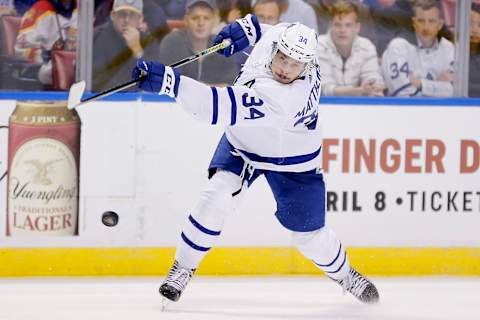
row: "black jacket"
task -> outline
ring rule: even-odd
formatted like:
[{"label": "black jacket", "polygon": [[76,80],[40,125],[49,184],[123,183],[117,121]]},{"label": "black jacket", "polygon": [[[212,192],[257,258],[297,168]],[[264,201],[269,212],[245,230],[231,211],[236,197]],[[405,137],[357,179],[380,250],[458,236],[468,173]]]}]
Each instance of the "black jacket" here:
[{"label": "black jacket", "polygon": [[[93,74],[92,89],[95,91],[101,91],[122,83],[129,81],[131,78],[131,72],[136,63],[136,58],[128,47],[123,37],[115,30],[111,21],[99,28],[95,33],[93,45]],[[160,42],[149,34],[142,33],[141,38],[142,46],[144,50],[143,58],[147,60],[152,60],[156,58]]]}]

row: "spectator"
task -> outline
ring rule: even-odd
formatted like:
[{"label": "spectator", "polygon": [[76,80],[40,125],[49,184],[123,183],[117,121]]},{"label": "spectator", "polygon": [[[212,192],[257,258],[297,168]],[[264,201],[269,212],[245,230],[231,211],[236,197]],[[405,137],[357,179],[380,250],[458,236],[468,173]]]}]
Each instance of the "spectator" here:
[{"label": "spectator", "polygon": [[148,58],[154,58],[158,52],[159,41],[155,41],[154,37],[148,29],[144,20],[142,0],[115,0],[113,6],[109,22],[97,29],[94,37],[93,50],[93,89],[98,91],[103,90],[130,79],[131,67],[136,64],[136,59],[143,57]]},{"label": "spectator", "polygon": [[281,8],[279,0],[257,0],[253,7],[253,12],[257,17],[260,23],[272,25],[276,25],[280,20]]},{"label": "spectator", "polygon": [[[160,41],[163,37],[168,31],[167,18],[165,13],[161,6],[154,1],[149,0],[144,3],[143,11],[145,26],[153,40]],[[112,10],[114,0],[95,0],[94,15],[94,26],[98,28],[109,21],[110,21],[110,14]]]},{"label": "spectator", "polygon": [[[160,51],[158,60],[167,65],[175,62],[182,58],[192,55],[197,52],[205,49],[213,44],[213,39],[212,30],[214,27],[216,5],[215,0],[188,0],[186,4],[186,13],[184,19],[186,28],[174,30],[163,39],[160,46]],[[210,55],[199,60],[178,68],[181,74],[209,84],[231,84],[240,69],[235,62],[220,55]]]},{"label": "spectator", "polygon": [[68,35],[76,35],[77,21],[76,1],[72,0],[38,0],[23,17],[19,33],[16,40],[15,49],[15,53],[17,56],[40,66],[38,73],[38,78],[41,83],[47,85],[52,85],[52,76],[51,51],[54,49],[66,49],[66,44],[70,43],[70,50],[74,45],[74,41],[68,41]]},{"label": "spectator", "polygon": [[440,5],[437,0],[417,0],[413,6],[414,14],[412,21],[415,36],[406,39],[398,37],[392,40],[383,55],[382,68],[390,96],[414,96],[449,97],[453,95],[454,63],[454,45],[446,38],[438,37],[439,33],[443,26],[443,22]]},{"label": "spectator", "polygon": [[480,97],[480,73],[477,71],[480,70],[480,4],[473,4],[472,9],[470,14],[471,20],[470,50],[469,80],[469,97]]},{"label": "spectator", "polygon": [[326,35],[319,36],[319,45],[318,54],[320,69],[322,76],[322,87],[325,95],[373,96],[383,96],[384,85],[381,73],[376,50],[371,41],[358,35],[360,28],[360,23],[358,20],[358,6],[352,1],[341,0],[332,5],[332,18],[330,30]]},{"label": "spectator", "polygon": [[[280,0],[282,8],[282,13],[280,17],[280,21],[285,22],[299,22],[313,29],[318,33],[318,29],[317,20],[315,12],[311,6],[302,0]],[[254,5],[255,0],[253,2]]]}]

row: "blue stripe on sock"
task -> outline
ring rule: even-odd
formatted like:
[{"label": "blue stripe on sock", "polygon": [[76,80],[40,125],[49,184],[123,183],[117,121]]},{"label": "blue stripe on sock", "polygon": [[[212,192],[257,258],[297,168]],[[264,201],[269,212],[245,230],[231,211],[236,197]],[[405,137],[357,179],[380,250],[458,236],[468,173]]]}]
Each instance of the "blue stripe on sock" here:
[{"label": "blue stripe on sock", "polygon": [[217,124],[218,118],[218,93],[216,88],[215,87],[211,87],[213,98],[213,108],[212,123],[210,124],[214,125]]},{"label": "blue stripe on sock", "polygon": [[338,259],[341,252],[342,246],[341,242],[338,250],[338,252],[335,258],[330,264],[324,265],[318,263],[314,261],[315,264],[320,267],[329,267],[333,265],[337,260]]},{"label": "blue stripe on sock", "polygon": [[347,255],[345,251],[344,259],[342,263],[337,270],[333,271],[326,272],[326,273],[331,274],[337,273],[344,265],[345,264]]},{"label": "blue stripe on sock", "polygon": [[182,239],[191,247],[196,250],[199,251],[205,252],[209,250],[210,248],[199,246],[194,243],[189,239],[187,238],[183,232],[181,234]]},{"label": "blue stripe on sock", "polygon": [[237,108],[235,96],[232,88],[231,87],[227,87],[227,90],[229,97],[231,101],[231,125],[235,125],[236,121],[236,118]]},{"label": "blue stripe on sock", "polygon": [[209,235],[216,236],[220,235],[221,231],[214,231],[207,228],[203,226],[190,215],[189,218],[190,222],[200,231]]}]

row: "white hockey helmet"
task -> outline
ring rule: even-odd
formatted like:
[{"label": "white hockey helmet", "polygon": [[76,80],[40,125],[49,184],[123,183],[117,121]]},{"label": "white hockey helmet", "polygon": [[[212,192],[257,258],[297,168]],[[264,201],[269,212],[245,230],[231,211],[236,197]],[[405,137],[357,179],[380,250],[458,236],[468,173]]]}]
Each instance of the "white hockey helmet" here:
[{"label": "white hockey helmet", "polygon": [[314,30],[304,25],[297,22],[289,25],[280,35],[276,48],[286,55],[293,59],[307,64],[313,61],[315,57],[318,43],[317,35]]}]

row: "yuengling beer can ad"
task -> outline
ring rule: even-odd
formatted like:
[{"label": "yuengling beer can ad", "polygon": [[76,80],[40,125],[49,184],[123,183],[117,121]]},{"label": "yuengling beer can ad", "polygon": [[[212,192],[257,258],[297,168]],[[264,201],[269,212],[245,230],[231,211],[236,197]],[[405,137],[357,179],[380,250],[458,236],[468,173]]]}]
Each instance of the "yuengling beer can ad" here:
[{"label": "yuengling beer can ad", "polygon": [[81,124],[78,115],[75,110],[68,110],[65,102],[36,102],[32,101],[24,102],[19,101],[9,120],[7,199],[7,236],[65,236],[78,234],[79,159],[80,155],[80,136]]}]

